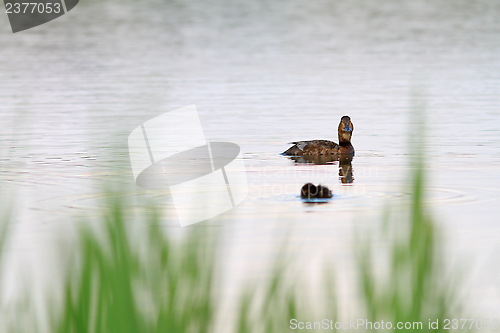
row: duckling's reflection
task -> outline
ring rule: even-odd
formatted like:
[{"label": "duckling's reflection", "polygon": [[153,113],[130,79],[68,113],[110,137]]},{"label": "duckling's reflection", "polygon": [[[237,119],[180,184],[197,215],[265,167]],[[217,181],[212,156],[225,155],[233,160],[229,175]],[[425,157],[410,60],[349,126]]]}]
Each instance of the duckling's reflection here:
[{"label": "duckling's reflection", "polygon": [[300,156],[290,156],[288,157],[296,163],[312,164],[319,165],[333,164],[333,162],[339,162],[339,178],[343,184],[353,183],[354,180],[352,166],[352,160],[355,154],[336,154],[332,155]]}]

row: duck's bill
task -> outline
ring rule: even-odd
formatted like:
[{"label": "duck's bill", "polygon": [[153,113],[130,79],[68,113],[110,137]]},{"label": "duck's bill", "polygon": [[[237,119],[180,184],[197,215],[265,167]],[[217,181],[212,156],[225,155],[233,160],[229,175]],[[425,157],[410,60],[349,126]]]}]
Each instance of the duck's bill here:
[{"label": "duck's bill", "polygon": [[350,124],[348,123],[344,123],[344,126],[343,131],[346,132],[352,132],[352,128]]}]

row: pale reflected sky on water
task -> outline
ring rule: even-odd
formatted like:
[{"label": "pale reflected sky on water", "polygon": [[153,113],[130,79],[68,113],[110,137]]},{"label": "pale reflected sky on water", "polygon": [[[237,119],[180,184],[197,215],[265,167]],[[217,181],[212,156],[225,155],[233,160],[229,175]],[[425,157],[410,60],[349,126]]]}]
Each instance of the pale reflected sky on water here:
[{"label": "pale reflected sky on water", "polygon": [[[248,265],[236,264],[242,272],[258,265],[267,254],[260,242],[292,220],[297,230],[296,245],[306,262],[330,250],[348,272],[352,264],[349,237],[354,226],[369,224],[377,217],[384,202],[395,203],[406,196],[404,185],[408,171],[408,139],[413,105],[426,105],[426,147],[431,205],[448,243],[451,263],[463,257],[472,276],[467,287],[472,296],[471,310],[486,313],[500,310],[500,276],[493,261],[499,249],[500,143],[500,3],[493,1],[297,1],[157,1],[83,1],[67,15],[37,28],[12,35],[5,15],[0,17],[0,138],[1,142],[0,179],[5,193],[14,193],[19,212],[11,251],[15,267],[44,255],[43,246],[53,241],[55,229],[68,224],[70,216],[94,214],[101,189],[93,182],[112,178],[133,186],[125,141],[130,131],[152,117],[184,105],[196,104],[208,139],[234,142],[241,146],[247,165],[250,192],[248,200],[216,222],[228,227],[238,225],[235,256],[248,259]],[[355,182],[349,187],[340,185],[337,166],[297,166],[279,155],[290,141],[320,138],[336,140],[336,127],[343,114],[351,115],[355,128],[353,143],[357,152],[353,164]],[[303,182],[323,182],[340,195],[340,199],[320,207],[304,206],[297,197]],[[164,224],[173,226],[177,223],[170,217]],[[340,281],[349,287],[348,277]]]}]

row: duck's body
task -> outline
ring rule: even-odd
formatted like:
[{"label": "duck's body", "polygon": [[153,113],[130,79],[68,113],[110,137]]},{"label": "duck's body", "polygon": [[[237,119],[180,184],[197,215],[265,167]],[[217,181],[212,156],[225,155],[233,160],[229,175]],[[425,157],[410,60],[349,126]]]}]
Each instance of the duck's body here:
[{"label": "duck's body", "polygon": [[328,199],[333,197],[332,192],[326,187],[321,185],[315,186],[315,185],[311,183],[307,183],[302,187],[301,192],[301,198],[310,200],[311,199]]},{"label": "duck's body", "polygon": [[326,140],[311,140],[307,141],[301,141],[293,142],[289,143],[294,145],[286,150],[283,155],[293,156],[312,155],[328,155],[337,154],[339,150],[339,145],[334,142]]},{"label": "duck's body", "polygon": [[326,140],[311,140],[307,141],[290,142],[294,145],[281,154],[291,156],[313,156],[326,155],[347,154],[351,154],[355,153],[354,148],[350,142],[347,144],[342,144],[340,145],[334,142]]},{"label": "duck's body", "polygon": [[349,116],[343,116],[339,125],[338,130],[339,144],[328,140],[315,140],[291,142],[294,145],[281,154],[291,156],[313,156],[324,155],[347,154],[354,154],[354,149],[350,141],[354,128]]}]

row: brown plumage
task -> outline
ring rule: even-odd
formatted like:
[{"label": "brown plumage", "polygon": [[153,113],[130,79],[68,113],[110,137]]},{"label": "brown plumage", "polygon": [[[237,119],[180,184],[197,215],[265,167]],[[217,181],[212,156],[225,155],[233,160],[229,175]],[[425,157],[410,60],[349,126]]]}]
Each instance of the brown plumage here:
[{"label": "brown plumage", "polygon": [[294,145],[281,154],[291,156],[300,156],[307,155],[305,156],[322,155],[345,154],[354,154],[354,149],[350,141],[351,139],[354,128],[349,116],[343,116],[338,127],[338,132],[339,144],[326,140],[315,140],[291,142]]},{"label": "brown plumage", "polygon": [[311,183],[307,183],[302,187],[301,192],[301,198],[306,199],[318,199],[332,198],[332,192],[326,187],[321,185],[315,186],[315,185]]}]

